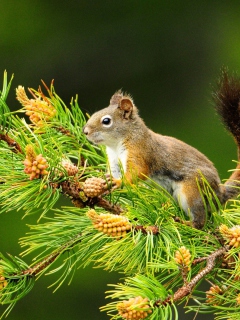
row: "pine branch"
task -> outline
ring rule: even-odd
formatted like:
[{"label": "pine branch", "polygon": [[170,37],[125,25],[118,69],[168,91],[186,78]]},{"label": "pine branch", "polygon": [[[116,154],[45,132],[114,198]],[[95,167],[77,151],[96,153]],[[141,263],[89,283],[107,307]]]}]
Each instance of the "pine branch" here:
[{"label": "pine branch", "polygon": [[[135,314],[137,320],[146,318],[152,320],[161,319],[170,320],[177,319],[178,312],[175,304],[184,303],[192,311],[216,313],[216,319],[225,319],[230,317],[235,320],[240,311],[240,264],[239,260],[240,248],[240,201],[236,200],[229,203],[228,207],[223,208],[205,178],[201,178],[201,193],[206,209],[211,209],[211,214],[205,227],[201,230],[192,229],[189,219],[166,192],[150,181],[144,182],[136,179],[132,185],[125,183],[118,190],[106,172],[106,156],[103,148],[91,145],[82,133],[85,118],[78,105],[77,98],[72,100],[69,109],[56,93],[52,82],[48,88],[44,82],[38,90],[30,89],[28,95],[20,85],[17,89],[17,98],[23,107],[17,112],[11,113],[6,102],[11,82],[7,83],[6,72],[0,99],[0,177],[0,198],[1,212],[23,209],[25,215],[32,213],[39,214],[42,219],[38,224],[30,226],[30,231],[19,241],[24,250],[23,255],[38,252],[30,266],[18,258],[0,256],[0,302],[9,305],[6,314],[10,312],[16,302],[30,291],[36,278],[48,271],[49,275],[56,272],[61,273],[54,285],[58,288],[76,267],[88,265],[92,263],[107,270],[119,271],[127,278],[124,284],[118,284],[108,297],[119,299],[101,309],[114,314],[113,319],[130,317]],[[71,205],[56,209],[59,199],[66,196],[72,201]],[[211,288],[205,292],[199,291],[199,284],[204,281],[210,282]],[[198,305],[190,306],[191,296]],[[21,113],[25,114],[26,120],[19,117]],[[50,218],[48,214],[50,210],[55,214]],[[60,263],[54,270],[57,259]],[[65,253],[64,259],[58,259]]]},{"label": "pine branch", "polygon": [[167,298],[167,300],[163,301],[159,301],[159,300],[154,303],[154,306],[158,306],[162,304],[166,305],[167,302],[171,302],[171,301],[175,302],[179,300],[192,293],[193,288],[208,274],[212,271],[216,264],[216,259],[221,257],[225,254],[226,254],[229,249],[229,247],[223,247],[218,249],[207,257],[202,258],[197,261],[199,262],[205,260],[207,261],[206,267],[202,270],[187,283],[176,291],[172,297]]},{"label": "pine branch", "polygon": [[[76,207],[83,208],[89,206],[87,207],[93,208],[96,206],[100,207],[106,210],[115,214],[119,214],[124,212],[124,209],[120,206],[112,203],[106,199],[105,199],[101,196],[93,196],[87,197],[87,196],[84,192],[84,184],[86,185],[88,181],[87,179],[84,183],[77,180],[71,181],[72,180],[67,180],[60,183],[56,186],[56,183],[54,187],[61,188],[63,193],[64,194],[70,197],[73,203]],[[98,193],[102,193],[105,194],[107,190],[107,194],[111,192],[111,190],[108,190],[108,186],[107,186],[104,181],[104,185],[101,188],[100,192]],[[98,178],[94,178],[96,185],[98,182]]]},{"label": "pine branch", "polygon": [[81,234],[77,234],[70,240],[66,243],[65,243],[54,252],[53,252],[48,256],[41,261],[35,264],[31,267],[27,269],[22,271],[21,274],[26,275],[36,276],[40,273],[44,272],[55,260],[67,250],[69,250],[80,241],[81,241]]}]

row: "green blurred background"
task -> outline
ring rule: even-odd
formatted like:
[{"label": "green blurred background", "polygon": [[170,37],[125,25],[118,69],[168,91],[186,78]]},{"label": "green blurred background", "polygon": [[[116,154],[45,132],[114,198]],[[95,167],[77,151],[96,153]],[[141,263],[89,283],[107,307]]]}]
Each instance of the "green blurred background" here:
[{"label": "green blurred background", "polygon": [[[108,105],[111,96],[119,87],[132,94],[141,115],[149,127],[160,133],[177,137],[194,146],[204,153],[214,162],[220,173],[222,179],[229,177],[228,171],[236,165],[231,161],[236,158],[236,148],[231,138],[223,128],[213,108],[211,97],[212,88],[223,65],[234,71],[240,71],[240,1],[234,1],[100,1],[76,1],[0,0],[0,72],[7,70],[9,74],[15,73],[13,85],[8,100],[10,106],[15,109],[20,107],[15,98],[14,89],[20,84],[26,87],[37,88],[42,78],[47,84],[54,78],[56,91],[66,103],[70,102],[72,96],[78,94],[80,107],[86,112],[91,113]],[[89,268],[78,270],[71,285],[64,284],[56,293],[52,294],[52,289],[46,289],[54,279],[50,276],[40,278],[31,293],[17,304],[9,316],[9,320],[68,319],[109,319],[106,314],[99,312],[98,308],[105,303],[104,292],[107,288],[107,283],[116,283],[121,276],[96,269]],[[28,217],[21,221],[22,213],[13,212],[1,215],[0,245],[2,253],[9,252],[17,256],[21,250],[17,240],[28,231],[25,223],[36,223],[37,217]],[[194,314],[180,315],[180,319],[193,319]],[[198,315],[195,319],[214,319],[209,315]]]}]

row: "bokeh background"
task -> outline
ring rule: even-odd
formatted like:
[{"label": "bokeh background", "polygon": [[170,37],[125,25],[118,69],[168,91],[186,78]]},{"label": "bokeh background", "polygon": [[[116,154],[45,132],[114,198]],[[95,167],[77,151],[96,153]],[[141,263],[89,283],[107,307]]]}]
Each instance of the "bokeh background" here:
[{"label": "bokeh background", "polygon": [[[223,128],[213,108],[211,93],[222,66],[228,66],[231,71],[240,71],[240,1],[145,1],[141,0],[101,1],[84,0],[80,1],[0,0],[0,74],[6,69],[9,75],[15,74],[13,85],[7,102],[14,110],[20,107],[15,98],[15,88],[20,84],[26,87],[37,88],[42,78],[48,85],[54,78],[56,91],[67,104],[78,93],[80,107],[86,112],[91,113],[108,105],[111,95],[119,88],[131,93],[147,125],[155,131],[181,139],[197,148],[204,153],[214,162],[220,173],[222,179],[229,177],[228,169],[235,168],[236,148],[231,138]],[[121,275],[97,269],[88,268],[78,270],[70,287],[65,284],[54,295],[48,287],[54,278],[45,276],[39,279],[31,293],[18,303],[9,316],[9,320],[32,319],[62,320],[69,319],[109,319],[105,313],[100,313],[98,308],[105,303],[104,292],[107,288],[107,283],[116,283]],[[22,212],[12,212],[1,215],[0,250],[17,256],[21,250],[17,240],[28,231],[25,223],[36,223],[37,217],[28,217],[22,220]],[[180,319],[194,319],[194,314],[180,315]],[[214,319],[211,315],[199,315],[195,319]]]}]

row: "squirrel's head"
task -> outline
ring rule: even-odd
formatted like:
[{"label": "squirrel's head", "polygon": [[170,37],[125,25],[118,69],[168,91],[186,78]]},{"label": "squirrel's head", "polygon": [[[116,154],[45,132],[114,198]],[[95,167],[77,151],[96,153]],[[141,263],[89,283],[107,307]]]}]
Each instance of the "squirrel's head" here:
[{"label": "squirrel's head", "polygon": [[93,114],[87,122],[83,128],[83,132],[87,137],[91,141],[96,144],[102,144],[108,146],[115,146],[119,142],[123,140],[130,135],[135,123],[138,116],[138,111],[136,107],[133,102],[132,98],[128,95],[124,95],[121,91],[117,91],[110,100],[110,105],[107,107]]}]

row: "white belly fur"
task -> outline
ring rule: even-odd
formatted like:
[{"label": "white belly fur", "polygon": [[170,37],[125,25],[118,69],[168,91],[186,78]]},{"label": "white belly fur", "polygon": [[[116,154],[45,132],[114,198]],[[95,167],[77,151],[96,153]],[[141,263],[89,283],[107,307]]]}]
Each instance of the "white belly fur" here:
[{"label": "white belly fur", "polygon": [[157,178],[159,179],[152,179],[154,180],[170,193],[173,197],[178,203],[183,210],[187,215],[192,216],[192,214],[189,208],[189,207],[186,196],[182,191],[183,185],[181,182],[176,182],[171,180],[167,178],[161,179]]},{"label": "white belly fur", "polygon": [[[121,144],[123,143],[119,143],[116,147],[106,147],[106,150],[108,158],[109,166],[109,170],[111,174],[114,178],[118,179],[122,177],[122,169],[124,173],[125,173],[127,169],[127,152],[126,148]],[[180,182],[174,182],[167,178],[161,179],[155,179],[157,178],[153,179],[158,183],[165,189],[169,192],[172,193],[173,198],[178,202],[180,206],[185,212],[187,214],[191,216],[191,212],[189,208],[185,194],[182,191],[182,183]]]},{"label": "white belly fur", "polygon": [[109,166],[109,170],[112,176],[117,179],[121,178],[122,174],[122,169],[125,173],[126,172],[127,166],[127,152],[126,148],[121,144],[123,143],[119,143],[116,147],[112,148],[111,147],[107,147],[106,150],[108,158]]},{"label": "white belly fur", "polygon": [[178,182],[179,183],[174,183],[173,196],[185,213],[192,218],[193,218],[191,211],[188,204],[186,195],[182,192],[183,185],[182,184]]}]

